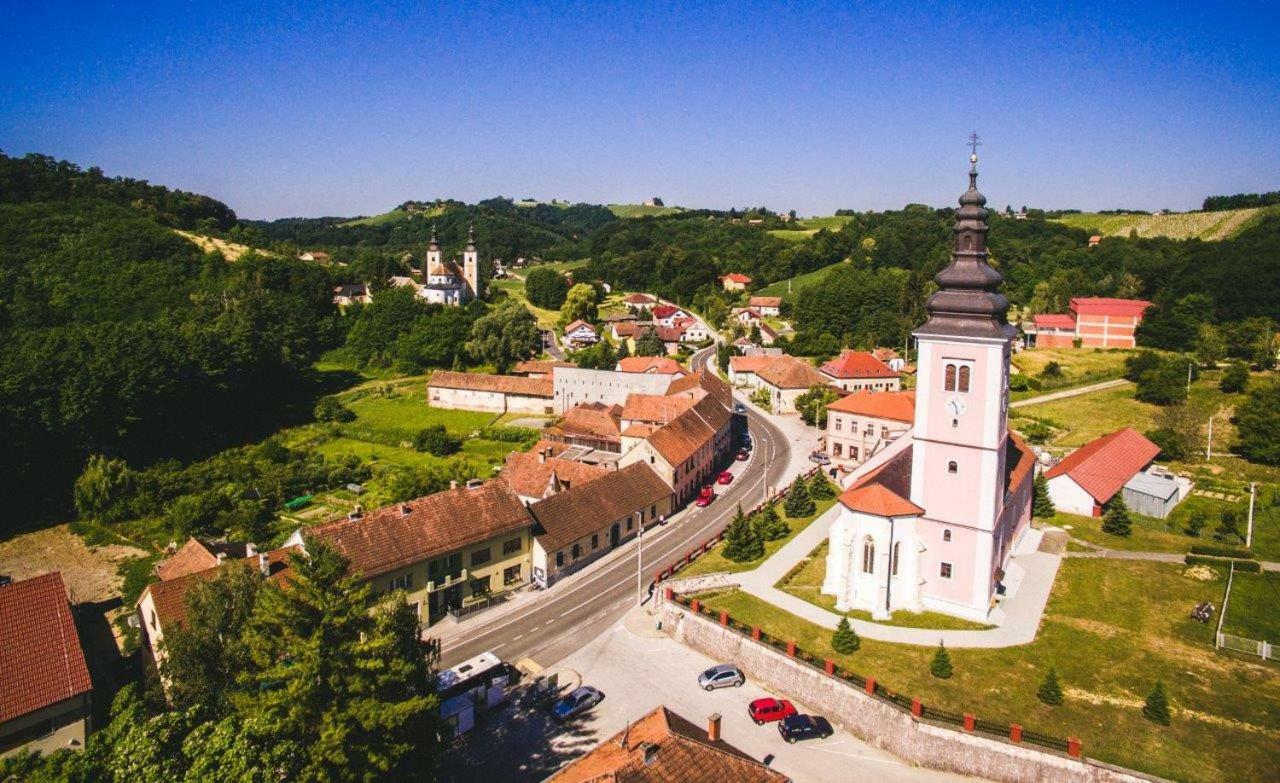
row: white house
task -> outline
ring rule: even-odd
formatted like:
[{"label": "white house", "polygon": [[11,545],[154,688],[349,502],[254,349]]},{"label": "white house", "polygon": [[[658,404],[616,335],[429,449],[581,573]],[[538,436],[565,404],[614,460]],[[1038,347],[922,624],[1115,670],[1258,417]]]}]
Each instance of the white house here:
[{"label": "white house", "polygon": [[780,315],[781,296],[751,296],[748,302],[749,307],[756,310],[762,316],[771,316],[775,317]]},{"label": "white house", "polygon": [[1123,428],[1087,443],[1045,471],[1050,496],[1057,510],[1087,516],[1101,516],[1103,506],[1151,463],[1159,453],[1160,448],[1132,428]]},{"label": "white house", "polygon": [[571,350],[581,349],[599,342],[600,336],[595,327],[583,320],[577,320],[566,326],[564,334],[566,346]]}]

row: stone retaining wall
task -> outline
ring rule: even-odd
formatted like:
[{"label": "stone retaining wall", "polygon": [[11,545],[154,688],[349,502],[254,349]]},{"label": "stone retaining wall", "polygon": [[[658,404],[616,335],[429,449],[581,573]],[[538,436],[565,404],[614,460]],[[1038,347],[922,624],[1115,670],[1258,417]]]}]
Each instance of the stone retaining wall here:
[{"label": "stone retaining wall", "polygon": [[1069,783],[1137,783],[1161,779],[1012,742],[1006,742],[929,723],[793,659],[709,619],[693,613],[671,600],[659,600],[657,609],[665,631],[680,642],[719,661],[736,663],[747,676],[818,711],[832,722],[865,741],[916,765],[1000,782],[1049,781]]}]

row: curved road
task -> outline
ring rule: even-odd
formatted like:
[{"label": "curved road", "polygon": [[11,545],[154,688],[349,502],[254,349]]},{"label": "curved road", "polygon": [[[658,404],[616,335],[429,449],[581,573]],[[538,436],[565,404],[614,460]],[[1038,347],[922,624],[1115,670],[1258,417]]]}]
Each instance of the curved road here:
[{"label": "curved road", "polygon": [[[635,539],[618,548],[624,555],[613,553],[574,577],[532,596],[521,610],[498,616],[486,624],[483,614],[466,623],[467,627],[443,641],[440,667],[449,667],[488,650],[512,663],[528,656],[544,668],[582,647],[614,623],[638,601],[636,543]],[[690,508],[664,527],[651,528],[643,537],[642,583],[647,585],[656,571],[664,568],[726,526],[740,503],[746,509],[763,500],[768,489],[776,489],[789,461],[790,446],[780,429],[749,407],[747,416],[754,448],[745,469],[708,509]],[[715,351],[713,346],[698,352],[691,359],[691,367],[701,371]]]}]

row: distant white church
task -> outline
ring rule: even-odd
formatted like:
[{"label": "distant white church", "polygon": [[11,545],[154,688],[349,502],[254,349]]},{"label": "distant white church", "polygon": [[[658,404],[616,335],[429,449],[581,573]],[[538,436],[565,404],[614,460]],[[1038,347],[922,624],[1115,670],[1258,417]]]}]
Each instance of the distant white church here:
[{"label": "distant white church", "polygon": [[453,306],[460,306],[477,297],[479,289],[479,271],[478,254],[474,239],[474,228],[470,227],[468,234],[468,241],[464,250],[461,268],[456,260],[444,260],[434,227],[422,270],[422,283],[418,283],[407,277],[392,278],[393,285],[414,285],[418,295],[431,303]]}]

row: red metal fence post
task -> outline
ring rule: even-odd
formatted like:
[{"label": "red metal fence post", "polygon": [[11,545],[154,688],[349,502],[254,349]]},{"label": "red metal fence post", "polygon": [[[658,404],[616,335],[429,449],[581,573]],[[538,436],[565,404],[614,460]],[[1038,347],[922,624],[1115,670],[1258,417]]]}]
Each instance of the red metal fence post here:
[{"label": "red metal fence post", "polygon": [[865,689],[868,694],[874,695],[876,686],[876,680],[872,677],[868,677],[865,682]]},{"label": "red metal fence post", "polygon": [[971,732],[975,730],[976,720],[976,716],[971,713],[964,713],[964,722],[963,726],[965,731]]},{"label": "red metal fence post", "polygon": [[1022,726],[1013,723],[1010,728],[1010,737],[1011,741],[1017,743],[1022,741]]},{"label": "red metal fence post", "polygon": [[796,643],[790,639],[787,643],[787,653],[788,657],[794,658],[796,654]]},{"label": "red metal fence post", "polygon": [[917,698],[912,698],[912,715],[918,718],[923,716],[923,703]]},{"label": "red metal fence post", "polygon": [[1077,759],[1081,758],[1082,752],[1080,739],[1076,737],[1068,737],[1068,755]]},{"label": "red metal fence post", "polygon": [[754,626],[752,628],[752,636],[753,640],[760,641],[761,639],[761,628]]},{"label": "red metal fence post", "polygon": [[699,601],[695,599],[691,602],[690,609],[695,613],[699,613],[701,605]]},{"label": "red metal fence post", "polygon": [[720,623],[723,627],[728,625],[729,615],[726,610],[721,610],[720,615]]},{"label": "red metal fence post", "polygon": [[830,675],[834,675],[835,663],[832,659],[826,659],[825,664],[825,670],[826,674]]},{"label": "red metal fence post", "polygon": [[664,588],[664,599],[668,601],[672,600],[674,593],[673,588]]}]

